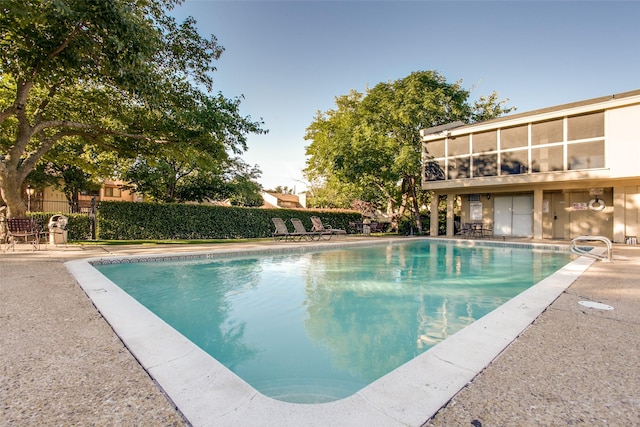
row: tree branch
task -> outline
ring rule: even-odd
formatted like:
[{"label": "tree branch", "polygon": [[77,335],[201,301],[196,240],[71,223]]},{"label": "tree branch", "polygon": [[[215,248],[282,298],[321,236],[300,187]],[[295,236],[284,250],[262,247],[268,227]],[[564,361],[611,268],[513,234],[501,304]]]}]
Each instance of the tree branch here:
[{"label": "tree branch", "polygon": [[42,120],[42,115],[44,111],[52,99],[55,95],[58,89],[62,83],[58,82],[50,87],[49,92],[39,105],[34,112],[34,122],[37,123]]}]

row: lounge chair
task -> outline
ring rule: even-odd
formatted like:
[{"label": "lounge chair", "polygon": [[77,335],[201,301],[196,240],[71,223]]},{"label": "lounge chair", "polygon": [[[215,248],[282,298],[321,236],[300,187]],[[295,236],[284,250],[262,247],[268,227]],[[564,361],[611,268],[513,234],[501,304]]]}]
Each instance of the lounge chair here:
[{"label": "lounge chair", "polygon": [[323,236],[329,234],[329,239],[331,235],[345,235],[347,234],[346,230],[340,229],[333,229],[330,225],[324,226],[320,218],[316,216],[312,216],[311,219],[313,226],[312,231],[322,233]]},{"label": "lounge chair", "polygon": [[296,235],[300,236],[302,238],[313,241],[313,240],[317,239],[319,240],[322,236],[321,232],[312,231],[307,231],[299,218],[291,218],[290,220],[294,226],[295,231]]},{"label": "lounge chair", "polygon": [[274,240],[287,240],[290,238],[295,239],[295,233],[290,233],[284,221],[280,218],[272,218],[272,222],[274,223],[276,230],[272,234]]}]

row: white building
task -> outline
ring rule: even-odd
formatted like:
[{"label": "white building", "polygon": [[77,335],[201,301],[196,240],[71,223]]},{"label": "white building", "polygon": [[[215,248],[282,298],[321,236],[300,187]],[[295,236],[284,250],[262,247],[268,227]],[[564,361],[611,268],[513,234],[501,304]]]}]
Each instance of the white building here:
[{"label": "white building", "polygon": [[454,201],[459,197],[461,201],[461,223],[481,223],[491,228],[495,236],[520,236],[538,239],[569,239],[582,235],[602,235],[616,242],[625,242],[626,237],[640,235],[640,90],[629,92],[518,114],[469,125],[459,123],[422,130],[423,148],[423,175],[422,188],[433,193],[431,212],[431,236],[438,233],[437,205],[440,197],[447,198],[446,236],[454,236]]}]

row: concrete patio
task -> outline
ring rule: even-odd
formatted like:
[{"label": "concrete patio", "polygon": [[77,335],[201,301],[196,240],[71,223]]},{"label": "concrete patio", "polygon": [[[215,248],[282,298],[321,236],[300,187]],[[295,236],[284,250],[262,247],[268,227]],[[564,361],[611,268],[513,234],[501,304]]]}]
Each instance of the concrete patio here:
[{"label": "concrete patio", "polygon": [[[13,252],[0,253],[0,357],[3,361],[0,390],[0,425],[186,425],[184,419],[117,337],[63,265],[67,260],[100,256],[214,250],[229,245],[191,245],[67,246],[33,252],[24,244]],[[613,263],[596,262],[519,337],[479,375],[430,420],[425,420],[427,426],[464,425],[640,425],[640,317],[640,246],[615,245]],[[602,302],[615,308],[607,311],[584,307],[578,301]],[[271,241],[241,244],[250,247],[275,244]]]}]

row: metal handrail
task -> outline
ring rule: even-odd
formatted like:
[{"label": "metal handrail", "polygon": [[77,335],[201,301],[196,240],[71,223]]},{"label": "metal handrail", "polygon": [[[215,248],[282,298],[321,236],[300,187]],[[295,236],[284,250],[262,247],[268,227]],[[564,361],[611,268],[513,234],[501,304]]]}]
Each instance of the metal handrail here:
[{"label": "metal handrail", "polygon": [[[572,239],[570,247],[570,251],[575,254],[582,255],[608,262],[612,261],[613,254],[612,251],[612,242],[607,238],[603,236],[580,236]],[[599,241],[605,243],[607,247],[607,255],[596,254],[582,249],[575,244],[578,242],[584,242],[586,241]]]}]

